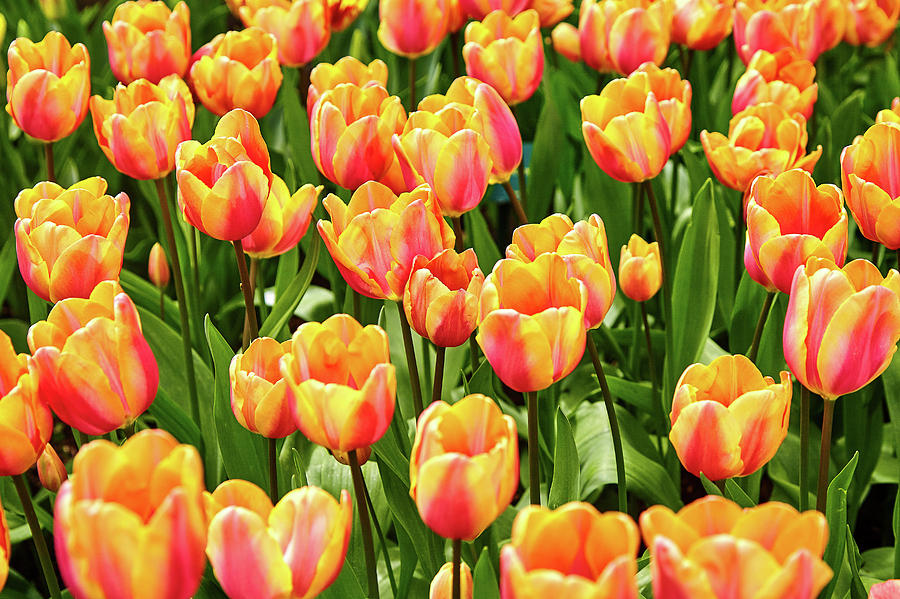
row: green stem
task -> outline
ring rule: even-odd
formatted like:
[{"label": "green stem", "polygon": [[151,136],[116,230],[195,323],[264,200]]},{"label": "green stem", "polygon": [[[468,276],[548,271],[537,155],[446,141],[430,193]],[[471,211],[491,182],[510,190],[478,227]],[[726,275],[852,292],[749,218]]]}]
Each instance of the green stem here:
[{"label": "green stem", "polygon": [[409,85],[410,105],[409,112],[411,113],[416,110],[416,58],[409,58]]},{"label": "green stem", "polygon": [[432,393],[432,403],[441,399],[442,395],[442,391],[444,368],[446,348],[440,346],[436,346],[436,355],[435,362],[434,379]]},{"label": "green stem", "polygon": [[652,185],[652,181],[648,180],[643,182],[645,193],[650,207],[654,230],[654,236],[659,245],[664,296],[663,304],[667,327],[671,321],[671,287],[670,272],[668,268],[668,254],[666,250],[666,244],[662,226],[659,214],[658,205]]},{"label": "green stem", "polygon": [[267,443],[268,449],[268,463],[269,485],[269,495],[273,505],[277,504],[279,499],[278,484],[278,466],[277,443],[277,439],[269,438]]},{"label": "green stem", "polygon": [[267,307],[265,301],[265,280],[261,266],[261,260],[258,258],[251,258],[250,263],[250,274],[254,289],[260,317],[258,322],[263,323],[267,316]]},{"label": "green stem", "polygon": [[529,469],[529,482],[530,504],[541,506],[539,454],[540,450],[539,445],[538,414],[537,395],[537,391],[529,391],[525,393],[527,402],[528,449]]},{"label": "green stem", "polygon": [[452,539],[452,599],[460,599],[461,595],[461,539]]},{"label": "green stem", "polygon": [[476,334],[473,332],[469,337],[468,343],[469,347],[470,360],[472,371],[472,376],[475,373],[480,365],[479,350],[476,338]]},{"label": "green stem", "polygon": [[[660,397],[658,395],[658,385],[651,336],[651,331],[645,302],[639,302],[645,339],[648,355],[648,367],[650,372],[651,390],[654,403],[658,411],[658,417],[661,428],[658,430],[665,431],[668,429],[668,425],[664,407]],[[662,454],[662,436],[660,436],[660,451]]]},{"label": "green stem", "polygon": [[625,474],[625,467],[622,440],[614,405],[599,355],[590,333],[587,333],[587,346],[600,386],[608,416],[616,463],[618,494],[618,506],[620,512],[627,513],[627,492]]},{"label": "green stem", "polygon": [[377,574],[377,566],[375,558],[373,537],[368,510],[365,499],[366,487],[356,450],[348,451],[349,461],[360,522],[368,580],[368,599],[378,599],[379,593]]},{"label": "green stem", "polygon": [[366,503],[372,519],[372,523],[379,541],[386,567],[386,569],[393,594],[396,598],[397,592],[397,587],[388,551],[386,540],[376,514],[375,510],[368,488],[364,485],[363,489],[365,494]]},{"label": "green stem", "polygon": [[81,432],[75,427],[70,427],[73,435],[73,439],[75,443],[77,450],[80,450],[84,442]]},{"label": "green stem", "polygon": [[47,180],[54,183],[56,182],[54,162],[53,143],[49,142],[44,144],[44,149],[47,172]]},{"label": "green stem", "polygon": [[410,382],[413,398],[413,402],[416,418],[421,414],[423,407],[423,402],[420,382],[417,364],[410,326],[401,302],[396,302],[404,345]]},{"label": "green stem", "polygon": [[750,361],[755,363],[757,358],[758,352],[763,331],[774,300],[777,293],[776,291],[769,291],[766,297],[759,316],[750,348],[747,355]]},{"label": "green stem", "polygon": [[241,281],[240,286],[243,296],[245,305],[246,317],[249,323],[249,341],[245,336],[243,347],[245,349],[249,346],[249,342],[255,339],[259,336],[259,331],[253,298],[254,292],[251,279],[248,271],[244,252],[241,240],[233,240],[233,245],[234,249]]},{"label": "green stem", "polygon": [[830,399],[824,398],[824,408],[822,430],[822,436],[820,448],[820,456],[816,508],[820,512],[824,513],[826,508],[830,458],[832,429],[834,406],[836,399]]},{"label": "green stem", "polygon": [[[525,170],[525,156],[523,152],[522,158],[519,162],[517,169],[518,182],[522,206],[527,205],[527,194]],[[519,115],[515,106],[511,106],[511,111],[515,120],[519,123]]]},{"label": "green stem", "polygon": [[799,507],[800,511],[806,511],[808,508],[808,465],[809,435],[810,401],[810,392],[806,387],[801,385],[800,394],[800,454]]},{"label": "green stem", "polygon": [[44,535],[37,518],[32,501],[24,475],[19,474],[12,477],[18,496],[22,506],[25,518],[29,527],[45,580],[52,599],[61,599],[60,587]]},{"label": "green stem", "polygon": [[523,208],[519,201],[517,196],[508,179],[502,184],[509,198],[513,208],[521,225],[528,224],[528,219]]},{"label": "green stem", "polygon": [[463,233],[462,222],[461,217],[455,216],[451,218],[452,222],[455,236],[455,252],[460,253],[464,250],[463,237]]},{"label": "green stem", "polygon": [[[191,269],[194,292],[195,294],[199,294],[199,258],[198,252],[199,238],[199,231],[192,227],[191,233],[188,236],[188,241],[190,245],[191,259]],[[196,298],[196,296],[192,296],[192,300]],[[196,301],[193,305],[197,305]]]},{"label": "green stem", "polygon": [[423,399],[433,393],[433,389],[429,386],[432,384],[432,377],[429,344],[426,338],[419,336],[419,352],[422,357],[423,363],[423,373],[422,382],[424,387],[423,392]]},{"label": "green stem", "polygon": [[460,31],[450,33],[450,49],[454,72],[454,78],[458,78],[462,75],[462,71],[460,61]]}]

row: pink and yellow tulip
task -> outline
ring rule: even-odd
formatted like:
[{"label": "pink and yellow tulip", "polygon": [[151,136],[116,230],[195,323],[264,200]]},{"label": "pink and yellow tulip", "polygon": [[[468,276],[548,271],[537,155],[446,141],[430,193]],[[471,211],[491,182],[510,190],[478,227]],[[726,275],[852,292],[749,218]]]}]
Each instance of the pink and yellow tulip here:
[{"label": "pink and yellow tulip", "polygon": [[369,0],[326,0],[330,14],[330,24],[332,31],[337,32],[343,31],[352,24],[367,6]]},{"label": "pink and yellow tulip", "polygon": [[[440,569],[433,579],[430,585],[428,599],[452,599],[452,578],[453,574],[451,562],[447,562]],[[460,565],[460,599],[472,599],[473,595],[473,579],[471,571],[468,565],[464,561]]]},{"label": "pink and yellow tulip", "polygon": [[11,545],[8,526],[5,513],[2,504],[0,504],[0,590],[1,592],[7,580],[9,572],[9,563],[11,551]]},{"label": "pink and yellow tulip", "polygon": [[296,67],[305,65],[315,58],[327,45],[331,37],[331,11],[329,7],[329,0],[244,0],[238,11],[241,19],[246,27],[256,26],[273,35],[278,42],[278,59],[283,66]]},{"label": "pink and yellow tulip", "polygon": [[801,56],[813,63],[824,52],[836,46],[843,37],[847,20],[844,0],[805,0],[801,2],[794,0],[738,0],[735,6],[733,33],[736,49],[745,65],[756,51],[763,50],[774,53],[784,48],[792,47]]},{"label": "pink and yellow tulip", "polygon": [[493,11],[500,10],[504,12],[510,16],[514,16],[529,8],[529,0],[458,0],[460,8],[464,14],[473,19],[478,21],[482,20]]},{"label": "pink and yellow tulip", "polygon": [[650,300],[659,290],[662,283],[662,263],[658,242],[648,243],[638,235],[632,234],[627,245],[622,246],[620,254],[619,269],[619,284],[623,293],[632,300],[640,302]]},{"label": "pink and yellow tulip", "polygon": [[388,77],[387,65],[379,59],[375,59],[367,65],[352,56],[344,56],[333,64],[327,63],[319,63],[312,70],[310,76],[310,85],[308,91],[306,104],[308,115],[312,117],[319,99],[323,93],[343,83],[349,83],[365,89],[376,84],[386,89]]},{"label": "pink and yellow tulip", "polygon": [[182,77],[186,74],[189,64],[191,48],[190,12],[186,3],[181,1],[171,10],[164,1],[130,0],[117,6],[111,21],[103,21],[103,31],[107,41],[110,67],[117,80],[126,84],[144,78],[155,84],[171,73]]},{"label": "pink and yellow tulip", "polygon": [[148,277],[155,286],[161,289],[165,289],[170,281],[170,271],[164,250],[161,244],[157,242],[151,248],[150,255],[148,261]]},{"label": "pink and yellow tulip", "polygon": [[446,36],[449,12],[448,0],[379,0],[379,17],[380,21],[377,33],[378,38],[382,45],[392,53],[412,59],[431,53]]},{"label": "pink and yellow tulip", "polygon": [[42,487],[52,493],[57,493],[63,482],[68,479],[68,474],[64,465],[53,447],[48,442],[38,460],[36,465],[39,478]]},{"label": "pink and yellow tulip", "polygon": [[258,259],[278,256],[294,248],[306,233],[323,187],[306,184],[291,195],[284,181],[278,175],[273,175],[272,186],[258,225],[249,235],[243,238],[242,245],[247,254]]},{"label": "pink and yellow tulip", "polygon": [[674,0],[674,6],[671,35],[672,41],[678,44],[682,44],[691,49],[705,51],[713,49],[731,33],[733,20],[734,0]]},{"label": "pink and yellow tulip", "polygon": [[878,46],[890,38],[896,28],[900,14],[900,0],[849,0],[846,4],[847,14],[847,22],[843,40],[852,45],[865,45],[871,47]]},{"label": "pink and yellow tulip", "polygon": [[282,438],[298,430],[292,416],[287,382],[281,377],[280,362],[282,357],[291,353],[292,343],[288,341],[280,343],[269,337],[261,337],[252,341],[247,349],[235,355],[231,362],[229,370],[231,408],[237,420],[244,428],[268,438]]},{"label": "pink and yellow tulip", "polygon": [[785,48],[773,53],[762,50],[757,51],[750,60],[744,73],[737,82],[732,103],[732,114],[737,114],[750,106],[770,102],[780,105],[790,114],[801,113],[805,119],[809,119],[818,96],[818,85],[814,82],[816,71],[815,66],[808,60],[799,56],[793,48]]}]

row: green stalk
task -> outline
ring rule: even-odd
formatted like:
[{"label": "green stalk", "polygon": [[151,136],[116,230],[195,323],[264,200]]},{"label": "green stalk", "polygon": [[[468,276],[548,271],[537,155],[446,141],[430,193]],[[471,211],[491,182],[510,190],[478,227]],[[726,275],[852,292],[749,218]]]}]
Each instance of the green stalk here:
[{"label": "green stalk", "polygon": [[21,474],[12,477],[16,491],[20,500],[27,523],[29,527],[44,577],[52,599],[61,599],[60,587],[44,535],[37,518],[25,478]]},{"label": "green stalk", "polygon": [[452,599],[460,599],[461,595],[461,539],[452,539]]},{"label": "green stalk", "polygon": [[476,339],[476,335],[474,332],[470,335],[468,344],[469,346],[470,361],[472,370],[472,376],[475,373],[480,365],[479,352],[478,345]]},{"label": "green stalk", "polygon": [[830,399],[824,398],[824,408],[822,430],[822,436],[820,448],[820,457],[818,481],[816,509],[824,514],[827,501],[827,488],[829,481],[829,471],[834,405],[837,399]]},{"label": "green stalk", "polygon": [[509,181],[509,179],[502,184],[509,198],[513,208],[521,225],[527,224],[528,220],[527,216],[516,194]]},{"label": "green stalk", "polygon": [[[651,390],[654,404],[657,408],[658,412],[657,416],[661,426],[660,430],[664,431],[668,428],[666,415],[661,396],[658,393],[658,387],[657,376],[651,338],[651,331],[645,302],[637,302],[640,308],[645,339],[648,355],[648,367],[650,372]],[[659,437],[659,449],[661,455],[664,447],[662,436]]]},{"label": "green stalk", "polygon": [[436,346],[436,352],[434,378],[432,392],[432,403],[441,399],[442,395],[442,390],[444,369],[446,348],[440,346]]},{"label": "green stalk", "polygon": [[374,545],[368,510],[365,499],[366,487],[356,450],[348,451],[348,456],[356,500],[364,549],[368,583],[368,599],[379,599],[379,592],[377,576],[377,566],[375,558]]},{"label": "green stalk", "polygon": [[54,162],[53,145],[52,141],[44,144],[44,149],[47,174],[47,180],[54,183],[56,182]]},{"label": "green stalk", "polygon": [[416,58],[409,58],[409,83],[410,105],[409,112],[411,113],[416,110]]},{"label": "green stalk", "polygon": [[422,393],[417,364],[410,326],[401,302],[396,302],[397,306],[407,363],[416,419],[421,414],[423,407]]},{"label": "green stalk", "polygon": [[777,293],[776,291],[769,291],[764,301],[756,326],[750,348],[747,355],[750,361],[755,363],[757,358],[761,337],[773,303]]},{"label": "green stalk", "polygon": [[527,402],[528,442],[529,474],[529,482],[530,504],[541,506],[540,486],[539,447],[538,415],[537,396],[537,391],[529,391],[525,393]]},{"label": "green stalk", "polygon": [[235,240],[232,242],[234,249],[241,281],[240,286],[243,296],[245,305],[246,317],[249,324],[249,340],[244,338],[243,349],[247,348],[250,342],[259,336],[259,330],[253,297],[254,291],[247,267],[245,256],[241,240]]},{"label": "green stalk", "polygon": [[621,435],[612,398],[599,355],[590,333],[587,333],[587,346],[600,386],[608,416],[616,462],[618,494],[618,507],[620,512],[627,513],[627,490],[626,485],[624,455]]},{"label": "green stalk", "polygon": [[267,438],[268,454],[269,493],[269,495],[273,505],[277,504],[279,499],[278,484],[277,439]]},{"label": "green stalk", "polygon": [[650,207],[654,230],[654,236],[659,245],[664,296],[663,301],[664,312],[666,317],[666,325],[669,326],[671,322],[671,295],[672,291],[671,286],[670,272],[668,268],[668,255],[660,217],[657,202],[651,181],[647,180],[642,183]]},{"label": "green stalk", "polygon": [[805,511],[808,507],[808,460],[809,438],[810,398],[810,392],[806,387],[801,385],[800,406],[800,454],[799,507],[800,511]]},{"label": "green stalk", "polygon": [[393,571],[388,551],[386,540],[378,520],[370,494],[366,486],[364,485],[366,503],[372,519],[372,523],[379,541],[386,567],[386,569],[393,594],[396,598],[397,592],[397,585]]}]

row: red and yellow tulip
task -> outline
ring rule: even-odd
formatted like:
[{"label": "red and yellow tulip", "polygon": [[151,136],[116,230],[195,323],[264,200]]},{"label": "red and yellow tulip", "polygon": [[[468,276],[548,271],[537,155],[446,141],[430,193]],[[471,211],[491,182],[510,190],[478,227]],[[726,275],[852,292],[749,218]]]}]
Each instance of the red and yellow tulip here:
[{"label": "red and yellow tulip", "polygon": [[392,53],[412,59],[431,53],[445,37],[447,33],[449,10],[448,0],[379,0],[379,15],[380,23],[377,31],[377,35],[382,45]]},{"label": "red and yellow tulip", "polygon": [[793,48],[785,48],[773,53],[761,49],[755,53],[748,64],[747,69],[737,82],[732,103],[732,113],[737,114],[748,107],[766,102],[770,102],[780,105],[790,114],[801,113],[805,119],[809,119],[818,96],[818,85],[814,82],[816,71],[815,66],[808,60],[799,56]]},{"label": "red and yellow tulip", "polygon": [[142,78],[156,84],[165,76],[173,74],[183,77],[188,69],[191,52],[190,12],[186,3],[181,1],[171,10],[164,1],[130,0],[117,5],[111,21],[103,21],[103,31],[107,41],[110,67],[117,80],[126,84]]},{"label": "red and yellow tulip", "polygon": [[[451,562],[447,562],[440,569],[433,579],[430,585],[428,599],[452,599],[452,578],[453,574]],[[464,561],[460,565],[460,599],[472,599],[473,595],[473,579],[471,571],[468,565]]]},{"label": "red and yellow tulip", "polygon": [[278,46],[278,59],[282,65],[292,67],[303,66],[315,58],[327,45],[331,36],[331,11],[329,7],[329,0],[244,0],[238,11],[241,19],[246,27],[256,26],[271,34],[276,38]]},{"label": "red and yellow tulip", "polygon": [[735,6],[733,34],[738,54],[745,65],[756,51],[763,50],[774,53],[784,48],[792,47],[801,56],[813,63],[824,52],[836,46],[843,37],[847,20],[845,2],[841,0],[805,0],[801,2],[794,0],[738,0]]},{"label": "red and yellow tulip", "polygon": [[671,35],[672,41],[678,44],[682,44],[691,49],[704,51],[713,49],[731,33],[733,20],[734,0],[674,0],[674,6]]},{"label": "red and yellow tulip", "polygon": [[874,47],[884,43],[894,33],[900,16],[900,0],[849,0],[846,4],[847,14],[847,21],[843,40],[852,45],[863,45]]},{"label": "red and yellow tulip", "polygon": [[344,30],[351,25],[367,6],[369,0],[328,0],[327,4],[330,12],[330,23],[332,31],[339,32]]},{"label": "red and yellow tulip", "polygon": [[620,254],[619,269],[619,282],[622,292],[632,300],[640,302],[650,300],[659,290],[662,283],[662,262],[658,242],[647,243],[644,239],[636,234],[632,234],[627,245],[622,246]]},{"label": "red and yellow tulip", "polygon": [[318,203],[318,197],[324,187],[307,184],[291,195],[284,181],[278,175],[273,175],[272,186],[258,225],[248,236],[243,238],[242,243],[244,251],[253,258],[271,258],[282,254],[294,248],[305,234],[311,221],[313,211]]},{"label": "red and yellow tulip", "polygon": [[531,8],[537,11],[540,19],[540,27],[545,28],[554,26],[567,17],[574,11],[573,0],[532,0]]},{"label": "red and yellow tulip", "polygon": [[279,365],[281,358],[291,352],[292,344],[290,340],[280,343],[269,337],[261,337],[252,341],[247,349],[239,353],[232,359],[229,370],[231,408],[237,420],[244,428],[268,438],[282,438],[297,430],[292,416],[287,382],[282,378]]},{"label": "red and yellow tulip", "polygon": [[52,493],[57,493],[63,482],[67,481],[68,475],[65,466],[52,446],[48,443],[44,449],[36,464],[39,478],[42,487]]},{"label": "red and yellow tulip", "polygon": [[352,56],[346,56],[341,58],[334,63],[319,63],[312,70],[310,76],[310,85],[308,91],[306,108],[310,117],[314,114],[316,105],[320,97],[326,91],[334,88],[343,83],[348,83],[364,88],[376,85],[387,88],[388,71],[387,65],[379,59],[375,59],[367,65]]},{"label": "red and yellow tulip", "polygon": [[170,277],[170,271],[165,252],[161,244],[157,242],[151,248],[148,264],[148,276],[151,282],[157,287],[161,289],[165,289],[169,283]]},{"label": "red and yellow tulip", "polygon": [[11,551],[11,545],[8,526],[4,510],[2,504],[0,504],[0,590],[1,592],[7,580],[9,572],[9,563]]},{"label": "red and yellow tulip", "polygon": [[479,21],[484,19],[487,15],[496,10],[501,10],[512,17],[529,8],[529,0],[458,0],[460,8],[464,14],[473,19]]}]

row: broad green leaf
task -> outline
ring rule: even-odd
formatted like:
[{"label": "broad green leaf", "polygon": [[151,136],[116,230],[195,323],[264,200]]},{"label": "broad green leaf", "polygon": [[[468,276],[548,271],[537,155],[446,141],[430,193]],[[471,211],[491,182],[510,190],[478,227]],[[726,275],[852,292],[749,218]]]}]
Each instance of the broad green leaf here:
[{"label": "broad green leaf", "polygon": [[[129,296],[137,306],[144,308],[149,312],[160,317],[160,290],[148,281],[127,270],[122,270],[119,281],[122,288]],[[174,330],[180,331],[180,322],[177,302],[165,295],[164,300],[164,312],[166,324]]]},{"label": "broad green leaf", "polygon": [[310,136],[309,121],[306,111],[301,105],[299,95],[296,91],[297,87],[297,69],[286,69],[282,88],[277,101],[283,106],[284,113],[283,117],[292,155],[293,163],[297,166],[300,185],[308,183],[316,184],[321,180],[319,172],[315,165],[310,148]]},{"label": "broad green leaf", "polygon": [[548,505],[552,510],[565,503],[580,500],[579,494],[581,487],[578,453],[571,426],[561,408],[557,408],[556,415],[556,440],[553,459],[553,476],[549,493]]},{"label": "broad green leaf", "polygon": [[159,388],[152,404],[147,408],[147,413],[155,419],[159,427],[171,433],[179,442],[201,447],[202,443],[201,433],[197,425],[183,408],[170,399],[163,388]]},{"label": "broad green leaf", "polygon": [[319,255],[322,242],[317,232],[313,231],[314,236],[302,267],[275,303],[270,314],[260,328],[259,335],[272,337],[277,334],[287,322],[300,302],[311,282],[319,259]]},{"label": "broad green leaf", "polygon": [[862,560],[858,547],[853,537],[851,528],[848,524],[845,528],[846,544],[846,551],[850,572],[850,599],[867,599],[867,593],[860,577],[860,571]]},{"label": "broad green leaf", "polygon": [[527,182],[527,195],[528,199],[525,209],[531,222],[539,222],[549,211],[555,187],[556,174],[559,169],[561,160],[564,154],[563,147],[568,144],[568,139],[560,133],[563,123],[560,111],[552,94],[547,93],[547,89],[557,77],[553,71],[547,71],[545,75],[543,99],[544,103],[538,118],[529,168],[529,176]]},{"label": "broad green leaf", "polygon": [[470,240],[478,259],[479,266],[486,277],[492,270],[494,265],[502,257],[484,219],[479,210],[475,209],[468,212],[463,215],[466,237]]},{"label": "broad green leaf", "polygon": [[17,263],[15,235],[10,235],[0,251],[0,305],[3,304],[10,289],[10,285],[13,274],[16,269]]},{"label": "broad green leaf", "polygon": [[473,575],[473,599],[500,599],[499,587],[499,583],[489,557],[487,548],[484,548],[481,553],[476,563]]},{"label": "broad green leaf", "polygon": [[[829,540],[824,553],[823,559],[833,572],[837,573],[841,570],[845,549],[845,535],[841,534],[847,524],[847,491],[853,480],[853,476],[859,459],[859,454],[855,453],[848,463],[828,485],[827,492],[826,518],[830,532]],[[837,579],[836,575],[820,595],[820,599],[830,599]]]},{"label": "broad green leaf", "polygon": [[744,508],[754,507],[756,504],[747,494],[735,481],[734,479],[727,479],[725,483],[725,496],[739,505]]},{"label": "broad green leaf", "polygon": [[703,487],[707,494],[712,495],[723,496],[722,492],[715,483],[706,477],[705,474],[701,473],[700,478]]}]

